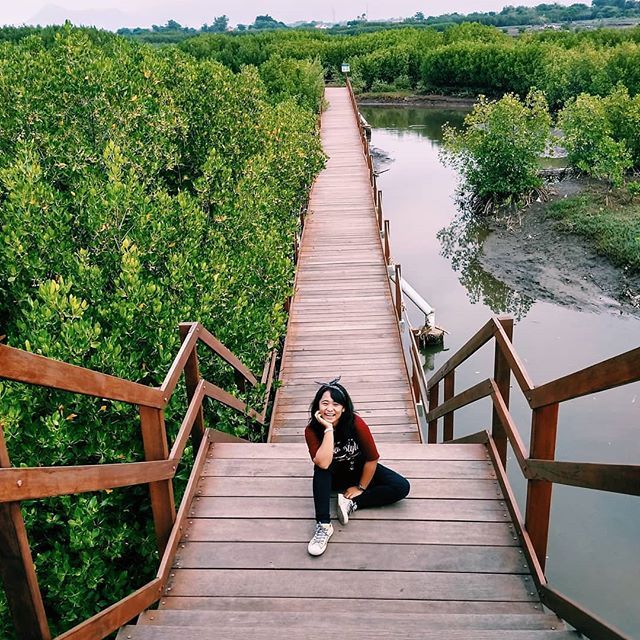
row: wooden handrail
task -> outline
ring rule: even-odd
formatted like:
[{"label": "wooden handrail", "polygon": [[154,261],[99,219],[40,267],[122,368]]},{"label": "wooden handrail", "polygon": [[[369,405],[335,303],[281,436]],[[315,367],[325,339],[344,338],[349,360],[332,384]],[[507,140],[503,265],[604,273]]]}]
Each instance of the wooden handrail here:
[{"label": "wooden handrail", "polygon": [[[107,636],[158,600],[166,584],[170,567],[197,484],[197,477],[203,466],[210,443],[222,434],[203,428],[202,405],[205,397],[209,397],[264,424],[274,375],[277,350],[271,348],[263,370],[262,383],[266,385],[265,402],[260,414],[238,398],[200,377],[196,352],[197,343],[201,341],[232,367],[241,380],[257,386],[256,377],[240,360],[199,323],[183,323],[180,327],[182,344],[161,386],[153,388],[9,347],[0,345],[0,378],[126,402],[139,407],[146,462],[57,467],[13,468],[2,447],[4,440],[0,432],[0,537],[5,556],[11,552],[11,568],[3,567],[2,576],[19,633],[34,639],[49,640],[50,636],[19,507],[20,501],[109,489],[149,483],[155,528],[162,557],[157,577],[127,597],[61,635],[56,640],[96,640]],[[169,401],[183,370],[186,376],[189,405],[171,450],[168,450],[163,408]],[[187,488],[176,516],[172,482],[190,436],[194,439],[198,452]]]},{"label": "wooden handrail", "polygon": [[119,488],[170,479],[175,476],[175,463],[170,460],[160,460],[158,461],[54,467],[4,468],[0,470],[0,503],[46,498]]},{"label": "wooden handrail", "polygon": [[165,406],[160,390],[140,384],[42,356],[4,345],[0,345],[0,378],[72,392],[127,403],[159,408]]},{"label": "wooden handrail", "polygon": [[536,408],[555,403],[569,400],[635,382],[640,381],[640,347],[639,347],[586,368],[537,387],[531,391],[530,406]]},{"label": "wooden handrail", "polygon": [[[533,383],[514,349],[505,327],[511,331],[511,322],[504,318],[493,318],[486,324],[434,374],[428,382],[431,405],[427,418],[429,422],[429,442],[436,441],[438,418],[453,415],[455,410],[487,395],[491,396],[494,415],[493,429],[499,428],[501,436],[511,444],[524,478],[528,481],[526,515],[523,523],[506,477],[506,451],[500,450],[497,436],[486,433],[486,442],[515,525],[529,559],[542,600],[571,624],[595,640],[619,640],[626,637],[623,633],[548,586],[544,574],[550,514],[552,485],[559,484],[631,495],[640,495],[640,465],[571,462],[554,460],[559,403],[568,400],[640,380],[640,347],[538,387]],[[493,337],[496,341],[496,374],[502,377],[502,386],[495,379],[489,379],[455,395],[438,406],[439,383]],[[532,411],[531,447],[528,453],[510,412],[508,404],[508,378],[503,370],[505,364],[516,379]],[[484,393],[488,385],[489,393]]]},{"label": "wooden handrail", "polygon": [[494,336],[495,324],[491,319],[450,358],[432,375],[427,384],[429,389],[438,384],[444,378],[446,374],[455,369],[465,361]]}]

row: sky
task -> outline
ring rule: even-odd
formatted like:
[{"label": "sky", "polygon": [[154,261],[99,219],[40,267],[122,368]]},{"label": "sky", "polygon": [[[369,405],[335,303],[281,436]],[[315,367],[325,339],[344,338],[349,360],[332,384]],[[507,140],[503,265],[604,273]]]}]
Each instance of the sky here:
[{"label": "sky", "polygon": [[[203,23],[211,23],[216,16],[227,15],[232,25],[252,23],[258,14],[268,14],[276,19],[289,23],[302,20],[337,21],[352,19],[365,12],[369,19],[407,17],[421,11],[426,15],[436,15],[452,12],[467,13],[475,11],[498,11],[507,4],[535,6],[543,0],[343,0],[123,0],[0,0],[0,24],[43,24],[62,20],[67,17],[76,23],[94,24],[99,27],[113,29],[123,26],[149,26],[153,24],[163,24],[171,18],[186,26],[200,27]],[[561,4],[568,5],[580,0],[555,0]],[[588,4],[590,0],[581,0]]]}]

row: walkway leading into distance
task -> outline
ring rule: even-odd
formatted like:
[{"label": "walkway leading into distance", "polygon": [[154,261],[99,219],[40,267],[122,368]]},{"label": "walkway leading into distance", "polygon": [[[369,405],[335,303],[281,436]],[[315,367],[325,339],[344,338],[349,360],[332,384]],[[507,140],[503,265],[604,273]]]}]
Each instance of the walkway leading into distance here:
[{"label": "walkway leading into distance", "polygon": [[[212,442],[165,592],[157,609],[144,612],[136,624],[121,629],[117,640],[260,640],[271,637],[310,640],[327,635],[349,640],[402,638],[406,640],[580,640],[556,616],[544,613],[485,444],[422,444],[379,238],[366,163],[347,89],[327,89],[328,109],[323,116],[322,140],[330,161],[313,188],[297,272],[294,296],[269,444]],[[325,555],[311,558],[306,547],[315,525],[312,492],[312,466],[303,437],[310,402],[318,386],[313,382],[338,376],[353,395],[358,411],[372,427],[383,462],[411,480],[409,498],[386,508],[359,510],[345,527],[335,520],[335,501],[331,505],[335,531]]]},{"label": "walkway leading into distance", "polygon": [[321,138],[328,159],[326,167],[318,177],[311,192],[297,268],[295,286],[280,375],[282,387],[277,391],[269,442],[301,442],[309,416],[309,405],[318,387],[314,381],[327,381],[341,375],[341,382],[351,394],[357,411],[369,425],[377,442],[420,442],[419,428],[384,259],[367,165],[354,112],[346,88],[327,88],[325,96],[329,105],[322,117]]}]

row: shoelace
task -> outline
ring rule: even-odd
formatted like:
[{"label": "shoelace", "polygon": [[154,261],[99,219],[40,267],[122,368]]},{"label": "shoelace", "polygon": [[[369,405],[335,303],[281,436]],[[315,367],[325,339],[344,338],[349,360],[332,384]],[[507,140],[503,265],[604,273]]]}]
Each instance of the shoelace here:
[{"label": "shoelace", "polygon": [[324,541],[328,536],[327,529],[320,524],[317,524],[313,538],[311,543],[320,543]]}]

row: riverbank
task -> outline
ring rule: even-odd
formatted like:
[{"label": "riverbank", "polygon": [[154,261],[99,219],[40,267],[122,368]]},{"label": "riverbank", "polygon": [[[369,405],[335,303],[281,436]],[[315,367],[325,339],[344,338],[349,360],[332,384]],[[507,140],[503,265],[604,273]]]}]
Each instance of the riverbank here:
[{"label": "riverbank", "polygon": [[466,108],[471,109],[478,99],[478,96],[460,96],[440,94],[426,94],[422,95],[403,92],[392,92],[388,93],[361,93],[356,96],[357,101],[360,106],[410,106],[444,108]]},{"label": "riverbank", "polygon": [[640,205],[619,193],[611,193],[599,183],[585,178],[570,177],[551,186],[551,196],[547,202],[536,202],[524,210],[518,220],[490,222],[491,231],[484,242],[479,260],[485,270],[521,294],[536,300],[542,300],[583,311],[616,313],[640,316],[640,271],[633,269],[629,259],[623,267],[619,249],[625,238],[638,242],[634,229],[640,225]]}]

